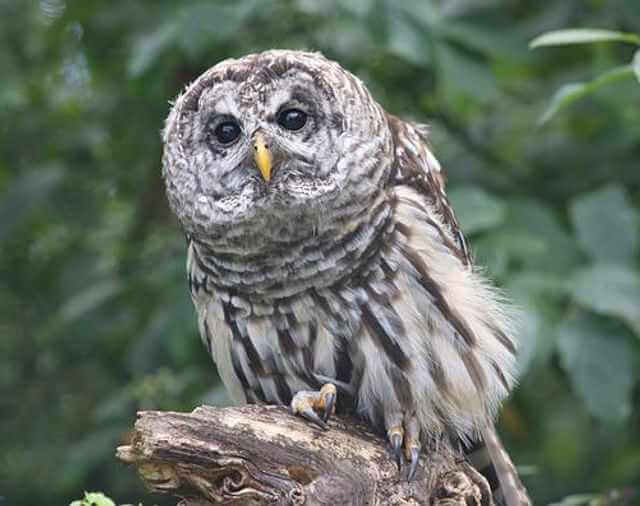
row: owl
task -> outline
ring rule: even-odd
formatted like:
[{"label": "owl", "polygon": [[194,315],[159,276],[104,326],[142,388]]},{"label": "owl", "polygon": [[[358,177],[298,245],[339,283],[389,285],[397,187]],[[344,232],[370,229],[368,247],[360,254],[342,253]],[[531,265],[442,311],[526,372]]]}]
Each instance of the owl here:
[{"label": "owl", "polygon": [[427,129],[389,114],[374,100],[362,81],[322,54],[287,50],[272,50],[220,62],[196,79],[174,102],[164,129],[163,176],[170,206],[186,234],[188,281],[202,340],[215,362],[224,385],[235,402],[283,404],[323,428],[335,410],[354,413],[385,434],[399,466],[406,462],[408,480],[413,479],[424,443],[448,437],[469,446],[478,441],[486,444],[509,506],[530,504],[526,494],[492,427],[496,412],[515,384],[517,347],[511,307],[474,266],[467,245],[445,193],[443,174],[426,141]]}]

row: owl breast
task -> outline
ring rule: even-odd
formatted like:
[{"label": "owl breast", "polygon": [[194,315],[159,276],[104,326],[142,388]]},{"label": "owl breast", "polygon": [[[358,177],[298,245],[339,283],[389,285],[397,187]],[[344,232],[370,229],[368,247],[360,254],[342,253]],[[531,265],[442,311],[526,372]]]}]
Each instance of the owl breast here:
[{"label": "owl breast", "polygon": [[393,231],[390,204],[381,195],[372,207],[349,214],[359,206],[345,207],[342,211],[345,218],[337,225],[299,240],[283,243],[277,251],[265,250],[253,255],[221,254],[199,238],[190,237],[187,266],[192,297],[198,313],[200,331],[203,341],[213,357],[226,387],[236,402],[288,403],[297,390],[319,388],[325,381],[335,381],[343,389],[340,405],[354,395],[354,339],[361,327],[357,288],[363,281],[385,276],[379,265],[381,248]]},{"label": "owl breast", "polygon": [[[247,269],[244,277],[235,264],[237,284],[229,285],[230,276],[210,268],[215,265],[195,240],[190,243],[188,265],[192,294],[198,312],[201,336],[217,364],[222,379],[235,401],[287,404],[298,390],[317,390],[325,381],[337,384],[341,400],[339,407],[355,411],[370,420],[375,427],[383,427],[387,413],[417,410],[424,434],[440,434],[445,428],[464,437],[475,432],[477,423],[492,415],[514,384],[515,349],[500,327],[504,320],[494,294],[441,239],[443,225],[428,217],[436,214],[411,188],[397,188],[391,203],[387,202],[377,233],[367,236],[356,230],[341,239],[340,255],[349,266],[358,258],[358,267],[343,271],[340,278],[317,277],[324,269],[318,265],[314,275],[294,278],[284,286],[266,280],[264,271]],[[318,252],[317,262],[330,257],[329,272],[341,263],[333,258],[335,247]],[[227,286],[215,281],[222,273]],[[358,248],[349,241],[364,241]]]}]

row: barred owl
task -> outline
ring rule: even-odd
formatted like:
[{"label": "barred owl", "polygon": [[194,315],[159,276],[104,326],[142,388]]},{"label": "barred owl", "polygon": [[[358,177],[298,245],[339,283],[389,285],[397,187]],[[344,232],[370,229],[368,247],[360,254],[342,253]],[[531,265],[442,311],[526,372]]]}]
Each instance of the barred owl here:
[{"label": "barred owl", "polygon": [[200,76],[174,103],[164,130],[163,175],[170,205],[186,233],[188,280],[202,338],[231,397],[237,402],[290,404],[292,411],[324,427],[335,409],[354,412],[387,435],[391,451],[400,466],[406,458],[408,479],[413,478],[424,441],[451,436],[467,444],[484,439],[509,506],[529,503],[514,468],[495,435],[493,420],[500,405],[516,383],[516,345],[510,307],[473,265],[467,245],[444,192],[444,179],[439,164],[427,146],[425,128],[402,120],[384,111],[358,78],[318,53],[273,50],[219,63]]}]

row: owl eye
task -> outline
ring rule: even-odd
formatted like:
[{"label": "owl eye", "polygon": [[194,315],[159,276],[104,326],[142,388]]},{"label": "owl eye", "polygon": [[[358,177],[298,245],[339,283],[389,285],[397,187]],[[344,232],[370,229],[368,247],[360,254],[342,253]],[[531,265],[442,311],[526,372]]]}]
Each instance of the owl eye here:
[{"label": "owl eye", "polygon": [[235,121],[231,120],[226,120],[217,125],[214,131],[214,135],[219,142],[223,144],[228,144],[236,140],[239,136],[241,131],[239,125]]},{"label": "owl eye", "polygon": [[278,124],[284,128],[288,130],[294,131],[299,130],[306,124],[307,118],[307,114],[303,111],[299,109],[295,108],[290,108],[282,111],[278,116]]}]

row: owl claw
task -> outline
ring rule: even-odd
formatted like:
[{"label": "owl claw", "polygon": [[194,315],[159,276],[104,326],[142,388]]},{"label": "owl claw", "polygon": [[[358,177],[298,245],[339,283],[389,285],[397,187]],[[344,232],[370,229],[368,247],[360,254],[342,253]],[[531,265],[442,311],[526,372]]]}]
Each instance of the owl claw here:
[{"label": "owl claw", "polygon": [[410,460],[409,469],[407,477],[407,482],[411,482],[415,476],[416,471],[419,460],[420,452],[420,448],[414,447],[409,450],[410,456]]},{"label": "owl claw", "polygon": [[420,428],[415,414],[405,419],[405,437],[404,441],[405,445],[405,454],[406,458],[410,463],[407,478],[408,482],[411,482],[414,478],[419,460],[421,448],[420,437]]},{"label": "owl claw", "polygon": [[421,449],[420,436],[420,428],[415,414],[410,414],[400,411],[391,411],[385,415],[385,423],[387,427],[387,438],[391,447],[391,451],[400,472],[405,461],[409,463],[407,478],[409,482],[413,480],[415,476],[419,462]]},{"label": "owl claw", "polygon": [[327,383],[318,391],[300,391],[296,393],[292,399],[290,406],[294,415],[299,415],[318,425],[323,429],[327,429],[327,422],[335,410],[335,404],[337,396],[337,391],[335,385]]},{"label": "owl claw", "polygon": [[403,459],[402,450],[402,433],[397,432],[390,435],[390,441],[392,449],[392,453],[394,457],[399,471],[401,470],[402,466]]},{"label": "owl claw", "polygon": [[325,404],[324,408],[322,411],[322,418],[324,422],[327,422],[332,413],[333,413],[335,409],[336,393],[330,393],[326,395],[324,404]]},{"label": "owl claw", "polygon": [[297,414],[316,424],[324,430],[328,429],[327,428],[327,424],[310,406],[301,410],[296,413]]}]

